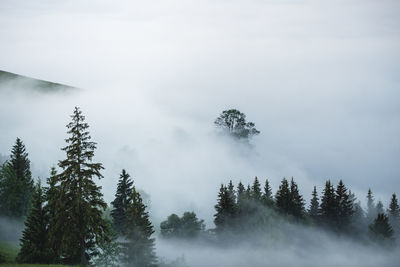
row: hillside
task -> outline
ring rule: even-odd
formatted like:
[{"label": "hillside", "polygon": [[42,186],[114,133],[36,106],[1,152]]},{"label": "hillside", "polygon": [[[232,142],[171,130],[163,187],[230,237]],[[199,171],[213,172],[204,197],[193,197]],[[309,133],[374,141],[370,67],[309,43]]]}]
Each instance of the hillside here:
[{"label": "hillside", "polygon": [[13,73],[0,70],[0,90],[5,90],[9,89],[16,90],[33,90],[37,92],[46,93],[66,93],[77,90],[77,88],[70,86],[53,82],[41,80],[20,75]]}]

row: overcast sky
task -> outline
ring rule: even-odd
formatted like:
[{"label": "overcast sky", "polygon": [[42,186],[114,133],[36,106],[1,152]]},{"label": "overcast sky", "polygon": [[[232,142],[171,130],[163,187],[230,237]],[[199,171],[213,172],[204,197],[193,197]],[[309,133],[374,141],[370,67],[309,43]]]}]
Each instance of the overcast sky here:
[{"label": "overcast sky", "polygon": [[[219,185],[230,180],[249,182],[257,175],[261,179],[269,178],[275,191],[282,177],[294,177],[299,183],[300,191],[308,198],[315,183],[320,191],[326,179],[342,179],[363,201],[369,186],[385,204],[393,192],[400,194],[400,1],[392,0],[294,1],[290,0],[262,1],[188,1],[167,0],[153,1],[35,1],[3,0],[0,4],[0,69],[37,78],[73,85],[83,89],[78,93],[65,96],[42,96],[37,94],[0,92],[0,153],[7,155],[17,135],[24,140],[35,168],[45,173],[64,156],[60,149],[66,136],[66,125],[75,105],[81,106],[90,125],[93,139],[98,142],[97,159],[106,167],[102,183],[107,202],[112,200],[119,173],[123,167],[132,174],[138,187],[149,193],[154,217],[161,218],[173,212],[194,210],[210,224]],[[245,113],[262,133],[252,141],[253,149],[214,134],[213,122],[221,110],[235,107]]]}]

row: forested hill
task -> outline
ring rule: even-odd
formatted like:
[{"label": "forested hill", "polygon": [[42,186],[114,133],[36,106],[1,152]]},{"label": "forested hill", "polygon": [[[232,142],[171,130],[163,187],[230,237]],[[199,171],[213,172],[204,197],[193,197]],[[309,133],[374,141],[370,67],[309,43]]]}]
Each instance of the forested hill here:
[{"label": "forested hill", "polygon": [[57,83],[41,80],[28,77],[0,70],[0,90],[8,90],[6,89],[15,90],[33,90],[37,92],[46,93],[65,93],[72,92],[78,89],[75,87]]}]

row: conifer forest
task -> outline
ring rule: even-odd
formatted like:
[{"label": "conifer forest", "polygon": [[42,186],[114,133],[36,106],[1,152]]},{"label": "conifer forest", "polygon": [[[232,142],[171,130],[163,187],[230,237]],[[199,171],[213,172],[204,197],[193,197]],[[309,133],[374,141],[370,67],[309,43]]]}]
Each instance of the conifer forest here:
[{"label": "conifer forest", "polygon": [[398,72],[400,64],[400,2],[396,0],[217,1],[137,0],[96,1],[92,0],[46,1],[1,0],[0,5],[0,267],[50,267],[73,266],[116,267],[400,267],[400,85]]}]

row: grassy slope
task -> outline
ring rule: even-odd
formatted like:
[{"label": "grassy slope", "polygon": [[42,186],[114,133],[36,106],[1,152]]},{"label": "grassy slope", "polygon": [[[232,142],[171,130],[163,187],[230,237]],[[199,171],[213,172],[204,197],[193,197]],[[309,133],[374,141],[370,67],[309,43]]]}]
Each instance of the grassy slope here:
[{"label": "grassy slope", "polygon": [[68,92],[77,89],[77,88],[61,84],[32,78],[16,74],[0,70],[0,85],[3,83],[14,83],[14,87],[20,87],[22,90],[25,89],[33,90],[45,93]]},{"label": "grassy slope", "polygon": [[17,255],[19,250],[18,246],[12,245],[8,243],[1,241],[0,242],[0,254],[4,255],[5,259],[7,263],[15,263],[15,259]]}]

